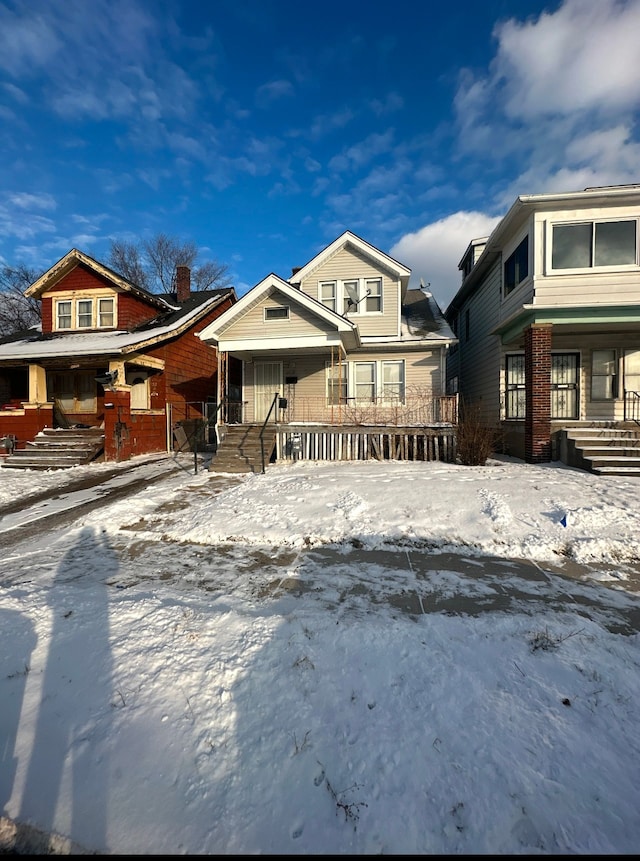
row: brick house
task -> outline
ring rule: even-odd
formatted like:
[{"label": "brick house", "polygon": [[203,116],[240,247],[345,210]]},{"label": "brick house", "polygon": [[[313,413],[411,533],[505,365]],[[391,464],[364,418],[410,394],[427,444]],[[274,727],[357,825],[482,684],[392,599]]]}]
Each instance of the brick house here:
[{"label": "brick house", "polygon": [[9,439],[16,452],[29,448],[44,431],[99,427],[103,432],[104,460],[119,461],[140,454],[171,450],[175,428],[203,417],[216,406],[218,352],[197,335],[237,301],[234,288],[191,292],[189,267],[177,266],[175,292],[161,295],[148,292],[77,249],[70,251],[24,292],[41,302],[41,326],[0,340],[0,438]]}]

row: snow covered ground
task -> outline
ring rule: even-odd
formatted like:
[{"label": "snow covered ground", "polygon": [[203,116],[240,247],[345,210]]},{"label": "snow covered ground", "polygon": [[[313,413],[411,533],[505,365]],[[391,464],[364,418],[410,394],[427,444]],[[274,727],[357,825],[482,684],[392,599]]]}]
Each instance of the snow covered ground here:
[{"label": "snow covered ground", "polygon": [[[214,476],[185,456],[141,463],[135,472],[157,479],[159,469],[179,466],[141,490],[78,515],[75,521],[57,529],[29,506],[0,518],[0,803],[12,822],[60,834],[90,851],[112,854],[481,854],[634,853],[640,840],[640,676],[639,479],[603,478],[555,464],[531,466],[503,457],[473,468],[435,463],[301,463],[270,466],[265,475]],[[63,483],[106,468],[97,465],[44,474],[0,469],[0,508],[48,487],[57,494],[44,513],[70,505]]]}]

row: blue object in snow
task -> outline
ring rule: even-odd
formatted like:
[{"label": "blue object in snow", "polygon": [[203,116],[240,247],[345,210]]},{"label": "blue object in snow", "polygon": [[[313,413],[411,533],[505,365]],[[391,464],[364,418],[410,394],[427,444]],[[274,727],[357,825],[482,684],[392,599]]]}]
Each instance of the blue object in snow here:
[{"label": "blue object in snow", "polygon": [[560,523],[563,527],[566,527],[567,525],[567,516],[566,514],[561,518]]}]

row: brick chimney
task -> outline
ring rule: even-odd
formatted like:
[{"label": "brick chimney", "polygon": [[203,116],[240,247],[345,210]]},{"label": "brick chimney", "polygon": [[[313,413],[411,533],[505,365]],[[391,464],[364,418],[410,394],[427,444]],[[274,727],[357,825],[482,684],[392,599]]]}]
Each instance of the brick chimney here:
[{"label": "brick chimney", "polygon": [[183,265],[178,265],[176,268],[176,287],[177,299],[179,303],[185,302],[189,297],[191,292],[190,281],[190,268]]}]

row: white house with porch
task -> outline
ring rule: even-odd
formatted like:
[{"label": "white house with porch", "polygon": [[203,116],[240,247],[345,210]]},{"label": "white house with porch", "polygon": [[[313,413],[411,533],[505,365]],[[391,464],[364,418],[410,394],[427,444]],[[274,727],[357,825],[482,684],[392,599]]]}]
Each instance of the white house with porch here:
[{"label": "white house with porch", "polygon": [[[252,436],[249,429],[269,426],[269,458],[290,456],[295,441],[300,455],[317,458],[410,456],[428,460],[423,447],[446,429],[448,439],[456,419],[456,397],[445,395],[446,352],[456,339],[429,290],[409,288],[410,269],[347,230],[304,266],[294,269],[288,281],[271,273],[199,335],[217,349],[223,370],[227,356],[243,361],[242,391],[234,404],[223,373],[219,374],[220,437],[227,438],[234,424],[242,426],[245,440]],[[404,428],[401,441],[390,443],[390,428],[396,438]]]},{"label": "white house with porch", "polygon": [[448,391],[459,393],[464,404],[477,404],[488,424],[500,427],[507,452],[530,462],[559,460],[598,472],[640,472],[640,184],[610,187],[588,188],[581,192],[520,195],[489,237],[471,241],[460,263],[462,283],[445,314],[459,340],[448,355]]}]

